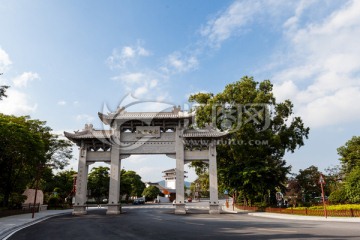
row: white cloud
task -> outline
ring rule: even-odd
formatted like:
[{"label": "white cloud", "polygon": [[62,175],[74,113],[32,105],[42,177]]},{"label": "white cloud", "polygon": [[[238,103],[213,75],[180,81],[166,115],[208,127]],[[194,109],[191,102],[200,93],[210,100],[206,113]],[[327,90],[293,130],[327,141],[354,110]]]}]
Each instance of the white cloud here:
[{"label": "white cloud", "polygon": [[[144,97],[145,93],[146,94],[149,95],[148,94],[151,89],[152,94],[148,97],[152,97],[157,95],[157,91],[161,91],[158,87],[159,78],[163,79],[163,76],[160,75],[156,72],[147,71],[145,72],[136,72],[126,73],[113,77],[112,80],[121,82],[123,85],[124,89],[128,92],[133,93],[135,97],[140,97],[138,98]],[[166,94],[166,92],[162,93]]]},{"label": "white cloud", "polygon": [[85,121],[86,123],[90,123],[95,120],[94,116],[92,115],[84,114],[80,114],[76,116],[75,119],[80,122],[84,122]]},{"label": "white cloud", "polygon": [[161,67],[167,72],[171,71],[175,73],[182,72],[186,72],[191,71],[197,69],[197,68],[199,64],[197,57],[194,55],[184,56],[179,52],[178,51],[173,53],[168,56],[166,62],[166,66]]},{"label": "white cloud", "polygon": [[[281,99],[289,98],[295,102],[297,113],[307,120],[304,122],[312,127],[319,127],[351,122],[358,122],[360,119],[359,109],[355,103],[360,101],[360,49],[358,46],[358,39],[360,39],[360,16],[357,12],[360,7],[360,1],[348,1],[343,7],[332,12],[324,19],[306,24],[305,26],[300,26],[288,23],[284,25],[284,31],[288,45],[289,52],[284,54],[284,58],[293,60],[281,66],[282,70],[277,72],[273,78],[277,82],[275,85],[275,92],[277,97]],[[301,10],[294,16],[299,17]]]},{"label": "white cloud", "polygon": [[287,99],[291,99],[298,94],[298,90],[296,85],[290,80],[288,81],[286,81],[280,84],[275,84],[274,87],[274,93],[277,98],[278,101],[283,101]]},{"label": "white cloud", "polygon": [[15,87],[26,87],[29,82],[35,80],[40,79],[39,75],[37,73],[29,72],[25,72],[20,75],[21,76],[16,77],[13,79],[13,83]]},{"label": "white cloud", "polygon": [[133,58],[135,55],[136,54],[134,49],[128,46],[124,46],[126,47],[123,47],[121,54],[123,58]]},{"label": "white cloud", "polygon": [[1,47],[0,45],[0,73],[2,73],[6,72],[6,71],[12,63],[12,61],[11,61],[9,56]]},{"label": "white cloud", "polygon": [[144,48],[140,46],[137,46],[137,54],[140,56],[147,56],[151,55],[150,51],[149,51]]},{"label": "white cloud", "polygon": [[298,111],[298,115],[303,116],[305,122],[311,123],[311,127],[322,127],[327,126],[336,125],[340,123],[344,124],[352,122],[360,122],[360,105],[358,104],[360,101],[360,88],[342,88],[337,91],[333,94],[318,98],[306,104],[301,106]]},{"label": "white cloud", "polygon": [[148,92],[148,88],[145,86],[141,87],[139,87],[135,89],[134,94],[134,95],[138,97],[143,95],[147,93]]},{"label": "white cloud", "polygon": [[154,79],[152,79],[149,84],[149,87],[152,88],[156,87],[158,83],[158,80]]},{"label": "white cloud", "polygon": [[137,84],[143,82],[146,77],[146,75],[140,72],[134,72],[132,73],[126,73],[112,78],[112,80],[119,81],[121,81],[125,83],[126,84]]},{"label": "white cloud", "polygon": [[146,50],[142,45],[141,41],[138,41],[136,45],[134,46],[125,46],[120,49],[122,50],[115,49],[112,51],[112,55],[108,57],[107,62],[109,66],[111,69],[120,68],[125,68],[129,63],[133,63],[134,64],[137,58],[140,57],[145,57],[151,55],[150,51]]},{"label": "white cloud", "polygon": [[207,38],[210,44],[218,48],[222,42],[229,38],[233,35],[240,31],[241,27],[243,27],[250,22],[251,22],[254,17],[255,13],[259,12],[265,6],[258,1],[253,0],[251,1],[236,1],[228,7],[225,11],[221,12],[214,18],[208,21],[206,25],[202,27],[200,31],[201,35]]},{"label": "white cloud", "polygon": [[306,9],[316,2],[316,0],[300,0],[295,8],[295,15],[294,15],[287,19],[285,23],[284,22],[284,27],[285,27],[291,30],[298,27],[299,22],[301,18],[301,17]]},{"label": "white cloud", "polygon": [[131,155],[131,157],[126,160],[134,164],[141,164],[145,162],[148,157],[149,156],[139,155]]},{"label": "white cloud", "polygon": [[57,104],[61,106],[64,106],[68,103],[66,101],[62,100],[60,100],[60,102],[59,100]]},{"label": "white cloud", "polygon": [[3,113],[11,115],[27,115],[32,113],[36,111],[37,107],[37,104],[33,104],[29,102],[29,98],[26,94],[19,91],[15,89],[9,88],[7,92],[8,97],[0,101],[0,112]]}]

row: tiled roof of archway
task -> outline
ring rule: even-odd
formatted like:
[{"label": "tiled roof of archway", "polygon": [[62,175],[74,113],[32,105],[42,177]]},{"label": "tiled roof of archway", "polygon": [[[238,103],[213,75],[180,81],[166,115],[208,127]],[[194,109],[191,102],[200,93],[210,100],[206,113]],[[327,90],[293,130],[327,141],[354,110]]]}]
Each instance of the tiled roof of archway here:
[{"label": "tiled roof of archway", "polygon": [[229,134],[228,132],[222,132],[214,130],[202,129],[198,130],[188,130],[183,133],[183,137],[186,138],[216,138],[223,137]]},{"label": "tiled roof of archway", "polygon": [[118,114],[110,113],[108,114],[98,113],[99,117],[102,121],[107,123],[108,122],[112,120],[125,120],[123,121],[132,120],[154,120],[159,119],[164,120],[168,119],[170,120],[187,119],[191,119],[195,116],[192,114],[184,112],[180,112],[176,114],[171,112],[126,112]]},{"label": "tiled roof of archway", "polygon": [[65,137],[69,138],[70,139],[96,139],[109,138],[111,135],[111,130],[83,130],[85,131],[80,131],[72,133],[66,132],[64,132]]},{"label": "tiled roof of archway", "polygon": [[[110,138],[112,131],[110,130],[97,130],[91,129],[93,130],[86,130],[74,132],[75,133],[64,132],[65,137],[72,140],[83,139],[103,139]],[[229,134],[227,133],[229,132],[221,132],[214,130],[204,130],[200,129],[202,130],[188,130],[184,131],[183,136],[185,138],[219,138],[224,137]]]}]

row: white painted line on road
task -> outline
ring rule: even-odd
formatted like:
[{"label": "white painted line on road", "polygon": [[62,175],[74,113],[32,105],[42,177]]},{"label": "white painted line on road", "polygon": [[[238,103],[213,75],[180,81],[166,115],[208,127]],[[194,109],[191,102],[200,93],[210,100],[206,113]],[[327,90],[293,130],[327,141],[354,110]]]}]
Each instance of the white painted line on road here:
[{"label": "white painted line on road", "polygon": [[6,237],[2,238],[2,240],[6,240],[14,234],[19,231],[23,229],[38,223],[44,221],[48,219],[56,216],[64,215],[67,213],[62,213],[60,214],[54,215],[42,218],[39,219],[28,223],[21,227],[17,228],[9,233]]},{"label": "white painted line on road", "polygon": [[197,225],[201,225],[201,226],[206,224],[197,223],[185,222],[185,224]]},{"label": "white painted line on road", "polygon": [[208,217],[210,218],[193,218],[191,219],[202,220],[224,220],[221,218],[212,218]]},{"label": "white painted line on road", "polygon": [[288,230],[273,229],[258,228],[255,230],[264,231],[278,232],[291,233],[295,233],[298,231]]}]

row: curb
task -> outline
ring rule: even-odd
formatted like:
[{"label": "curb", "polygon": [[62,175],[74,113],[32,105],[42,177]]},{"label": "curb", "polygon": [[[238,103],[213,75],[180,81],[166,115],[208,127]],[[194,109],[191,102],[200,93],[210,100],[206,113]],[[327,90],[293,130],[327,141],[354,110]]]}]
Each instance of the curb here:
[{"label": "curb", "polygon": [[224,212],[237,214],[239,212],[231,210],[227,209],[225,205],[224,204],[221,208],[222,211]]},{"label": "curb", "polygon": [[360,218],[350,218],[328,217],[328,218],[316,216],[310,216],[294,215],[282,214],[270,213],[272,214],[261,213],[251,212],[253,213],[248,213],[248,215],[258,217],[270,218],[277,219],[289,220],[306,221],[314,221],[331,222],[358,223],[360,222]]},{"label": "curb", "polygon": [[7,239],[15,233],[20,230],[25,228],[43,221],[56,216],[65,215],[69,213],[67,212],[63,212],[65,213],[57,213],[52,215],[46,216],[41,217],[37,219],[20,225],[11,227],[0,233],[0,238],[1,240],[5,240]]}]

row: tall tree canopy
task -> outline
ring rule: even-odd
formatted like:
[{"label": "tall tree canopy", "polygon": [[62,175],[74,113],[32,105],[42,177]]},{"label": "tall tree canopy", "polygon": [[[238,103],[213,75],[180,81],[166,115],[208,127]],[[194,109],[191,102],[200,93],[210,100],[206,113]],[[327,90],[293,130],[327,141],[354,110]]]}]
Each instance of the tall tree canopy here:
[{"label": "tall tree canopy", "polygon": [[330,196],[330,200],[335,203],[342,203],[346,202],[355,203],[360,203],[360,136],[355,136],[346,142],[344,146],[339,147],[337,150],[340,157],[341,166],[341,170],[338,175],[339,175],[338,179],[344,180],[338,184],[336,189],[332,192]]},{"label": "tall tree canopy", "polygon": [[218,173],[220,189],[226,189],[230,191],[241,191],[246,200],[261,201],[272,192],[275,197],[275,187],[284,188],[283,184],[290,169],[283,158],[286,151],[293,152],[299,147],[304,146],[304,138],[308,138],[309,128],[305,127],[300,117],[292,117],[293,111],[293,105],[290,100],[278,103],[272,93],[273,87],[269,79],[258,83],[251,77],[244,76],[241,80],[226,86],[224,91],[215,95],[211,93],[198,93],[190,96],[188,101],[197,103],[196,112],[196,123],[194,127],[204,127],[208,124],[215,125],[218,129],[231,131],[230,140],[226,143],[218,145],[217,149]]},{"label": "tall tree canopy", "polygon": [[350,140],[346,142],[344,146],[342,146],[337,149],[338,153],[340,156],[340,161],[342,164],[342,170],[346,173],[350,173],[356,166],[360,167],[360,136],[355,136],[350,139]]},{"label": "tall tree canopy", "polygon": [[65,140],[61,140],[55,135],[51,134],[51,128],[45,125],[46,123],[42,121],[30,119],[28,116],[18,117],[0,114],[0,191],[3,205],[8,206],[10,194],[14,192],[21,194],[27,186],[33,182],[34,178],[39,175],[39,171],[43,171],[43,168],[50,164],[55,168],[61,168],[68,164],[68,160],[72,157],[70,147],[72,144]]},{"label": "tall tree canopy", "polygon": [[150,186],[146,188],[145,188],[142,194],[143,195],[147,198],[146,199],[152,200],[156,198],[157,198],[158,195],[162,193],[161,192],[156,186]]},{"label": "tall tree canopy", "polygon": [[145,188],[145,184],[141,181],[141,176],[140,176],[134,171],[129,170],[129,171],[122,169],[121,171],[120,194],[125,196],[126,194],[127,198],[131,196],[138,197],[142,196],[142,194]]},{"label": "tall tree canopy", "polygon": [[[320,173],[317,167],[313,165],[303,170],[301,169],[300,168],[299,173],[296,177],[300,186],[301,186],[301,190],[303,191],[305,201],[307,202],[311,202],[316,197],[320,197],[321,195],[321,188],[319,183]],[[324,192],[327,197],[330,193],[330,187],[331,180],[329,177],[325,176],[326,183],[324,186]]]},{"label": "tall tree canopy", "polygon": [[91,192],[91,195],[99,205],[103,198],[107,198],[107,197],[109,193],[109,183],[110,179],[109,172],[109,167],[105,167],[99,166],[101,167],[94,167],[91,171],[88,177],[88,188]]}]

